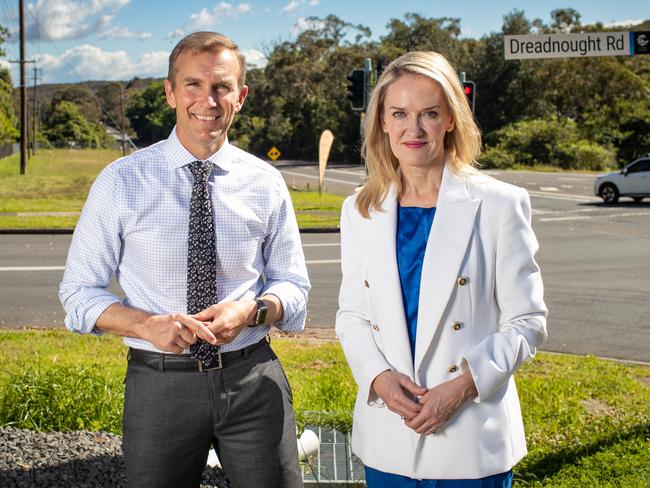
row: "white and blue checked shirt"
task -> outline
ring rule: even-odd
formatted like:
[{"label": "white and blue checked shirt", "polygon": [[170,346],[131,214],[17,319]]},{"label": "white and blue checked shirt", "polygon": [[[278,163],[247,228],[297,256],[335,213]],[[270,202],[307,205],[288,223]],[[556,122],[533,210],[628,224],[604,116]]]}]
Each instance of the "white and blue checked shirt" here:
[{"label": "white and blue checked shirt", "polygon": [[[68,329],[81,333],[97,333],[96,320],[109,305],[122,301],[107,289],[114,272],[125,294],[124,305],[155,314],[185,313],[187,309],[187,249],[190,202],[193,180],[187,164],[197,159],[181,145],[174,128],[169,138],[116,161],[105,168],[93,184],[73,236],[59,295],[66,312],[65,322]],[[300,331],[304,328],[307,294],[310,287],[298,229],[288,190],[279,172],[263,161],[225,142],[223,147],[208,159],[216,165],[209,182],[214,214],[217,263],[217,296],[220,302],[256,297],[265,293],[274,294],[282,301],[284,317],[276,326],[285,331]],[[222,351],[236,350],[261,340],[269,330],[268,325],[243,329],[234,341],[222,347]],[[131,347],[156,351],[153,345],[141,339],[125,338],[124,342]]]}]

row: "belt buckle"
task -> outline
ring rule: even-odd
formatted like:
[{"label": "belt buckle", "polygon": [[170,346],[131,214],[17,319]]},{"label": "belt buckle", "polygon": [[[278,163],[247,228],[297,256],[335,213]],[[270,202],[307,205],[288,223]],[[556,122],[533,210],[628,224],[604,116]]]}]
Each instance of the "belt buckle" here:
[{"label": "belt buckle", "polygon": [[212,367],[206,368],[200,360],[197,360],[200,372],[210,371],[211,370],[222,369],[223,366],[222,361],[221,353],[220,349],[218,350],[217,350],[214,356],[216,360],[216,365]]}]

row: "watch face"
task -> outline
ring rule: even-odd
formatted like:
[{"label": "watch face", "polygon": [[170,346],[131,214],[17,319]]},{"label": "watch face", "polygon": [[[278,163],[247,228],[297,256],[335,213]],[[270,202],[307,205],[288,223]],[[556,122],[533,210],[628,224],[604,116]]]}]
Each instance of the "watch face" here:
[{"label": "watch face", "polygon": [[260,325],[264,323],[266,319],[267,313],[267,308],[265,304],[261,300],[257,299],[256,300],[258,307],[256,317],[256,325]]}]

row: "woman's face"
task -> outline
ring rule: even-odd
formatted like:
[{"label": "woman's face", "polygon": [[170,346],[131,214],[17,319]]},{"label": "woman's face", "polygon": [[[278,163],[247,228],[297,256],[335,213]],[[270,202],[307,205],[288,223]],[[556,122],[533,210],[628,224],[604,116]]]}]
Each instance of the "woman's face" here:
[{"label": "woman's face", "polygon": [[436,82],[426,76],[408,73],[402,75],[387,87],[383,104],[382,127],[388,135],[391,148],[401,167],[409,166],[418,167],[444,165],[444,139],[446,132],[454,129],[454,121],[452,117],[441,86]]}]

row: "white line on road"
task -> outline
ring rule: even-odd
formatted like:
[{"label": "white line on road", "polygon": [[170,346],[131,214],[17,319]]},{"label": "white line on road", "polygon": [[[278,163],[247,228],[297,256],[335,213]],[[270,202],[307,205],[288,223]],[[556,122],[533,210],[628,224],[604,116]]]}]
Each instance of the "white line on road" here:
[{"label": "white line on road", "polygon": [[[283,170],[281,170],[282,175],[283,174],[302,177],[306,178],[317,179],[320,177],[311,175]],[[325,178],[325,182],[332,182],[345,184],[357,187],[360,183],[358,182],[353,182],[341,180],[330,178]]]},{"label": "white line on road", "polygon": [[[16,266],[12,267],[0,267],[0,272],[20,272],[43,271],[62,271],[66,268],[63,266]],[[341,262],[341,259],[328,259],[324,260],[310,260],[306,261],[306,265],[317,264],[337,264]]]},{"label": "white line on road", "polygon": [[586,202],[594,202],[601,201],[601,199],[597,197],[563,194],[551,194],[533,190],[529,190],[528,192],[530,196],[540,198],[552,199],[569,201]]},{"label": "white line on road", "polygon": [[363,169],[356,170],[352,170],[336,169],[327,168],[326,172],[334,173],[338,173],[350,175],[358,177],[364,177],[364,173]]},{"label": "white line on road", "polygon": [[590,220],[599,217],[618,217],[637,216],[650,215],[650,212],[630,212],[628,213],[622,213],[616,214],[612,213],[599,215],[585,216],[578,216],[556,217],[540,218],[539,220],[542,222],[560,221],[581,220]]},{"label": "white line on road", "polygon": [[64,266],[16,266],[14,267],[0,267],[0,271],[14,271],[12,272],[21,271],[62,271],[65,269]]},{"label": "white line on road", "polygon": [[337,264],[341,262],[341,260],[339,259],[327,259],[325,260],[310,260],[306,261],[307,266],[308,265],[313,264]]}]

